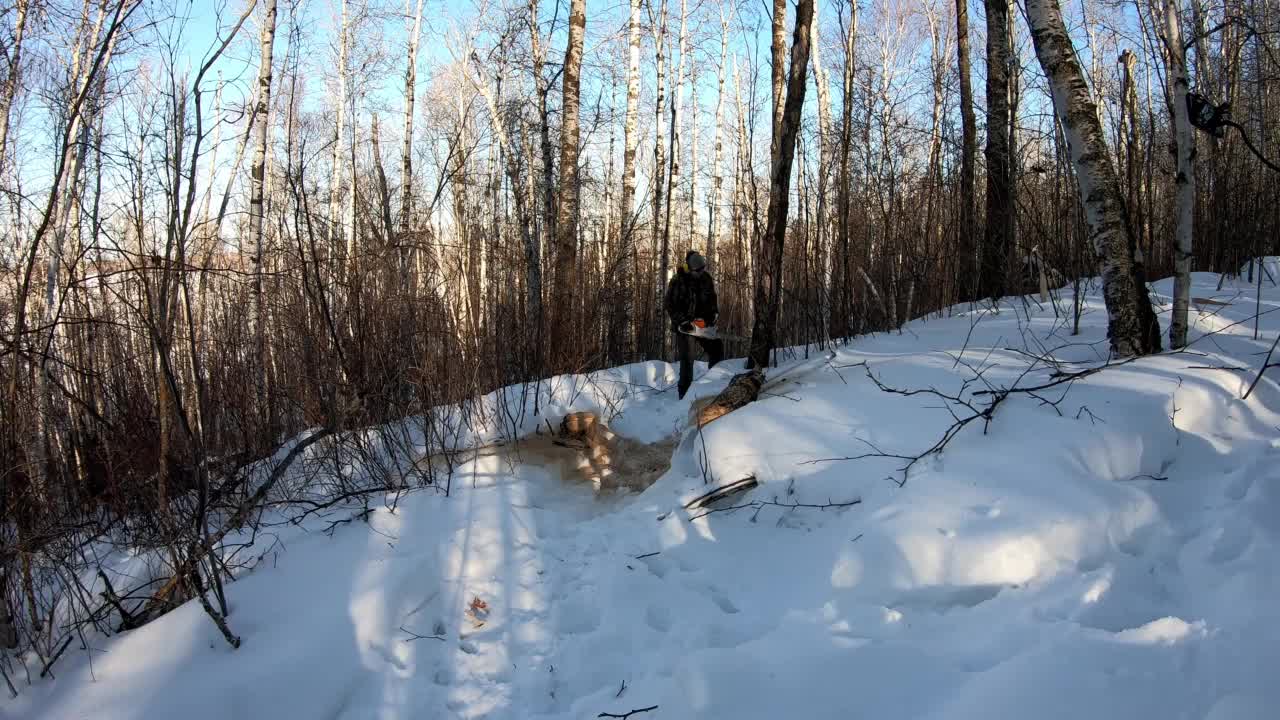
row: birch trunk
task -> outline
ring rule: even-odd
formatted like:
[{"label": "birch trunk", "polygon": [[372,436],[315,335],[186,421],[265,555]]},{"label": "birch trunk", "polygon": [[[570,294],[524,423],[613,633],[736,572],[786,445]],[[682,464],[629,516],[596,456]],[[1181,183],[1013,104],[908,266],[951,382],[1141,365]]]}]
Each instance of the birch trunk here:
[{"label": "birch trunk", "polygon": [[1084,207],[1090,242],[1099,260],[1109,324],[1109,334],[1113,355],[1121,357],[1149,354],[1160,350],[1159,327],[1151,307],[1145,284],[1135,269],[1133,240],[1125,221],[1119,185],[1109,158],[1098,113],[1064,23],[1058,0],[1027,0],[1026,7],[1037,57],[1049,81],[1055,110],[1061,121],[1077,180],[1079,196]]},{"label": "birch trunk", "polygon": [[771,135],[771,152],[770,159],[771,165],[777,162],[778,144],[781,134],[781,127],[786,87],[786,30],[787,0],[773,0],[771,56],[772,122]]},{"label": "birch trunk", "polygon": [[7,154],[7,144],[12,106],[21,80],[21,69],[22,53],[26,22],[31,0],[17,0],[17,13],[9,72],[0,99],[0,177],[3,177],[6,168]]},{"label": "birch trunk", "polygon": [[852,300],[853,284],[850,241],[851,231],[851,157],[853,133],[853,94],[856,71],[855,43],[857,30],[858,8],[856,0],[849,0],[850,14],[844,39],[845,63],[842,86],[843,95],[840,146],[840,161],[837,188],[838,223],[840,259],[838,269],[837,285],[840,290],[840,298],[837,305],[835,333],[846,337],[852,333]]},{"label": "birch trunk", "polygon": [[[628,61],[622,178],[622,188],[619,200],[619,226],[618,269],[624,288],[632,286],[634,269],[632,265],[635,236],[634,200],[636,191],[636,160],[638,141],[637,125],[639,106],[640,17],[641,0],[631,0],[628,33]],[[626,289],[618,298],[610,330],[611,361],[617,364],[625,363],[628,332],[631,322],[631,293]]]},{"label": "birch trunk", "polygon": [[962,118],[962,150],[960,180],[960,219],[957,248],[959,259],[957,271],[958,288],[961,301],[970,301],[977,295],[977,285],[975,275],[977,253],[976,236],[975,194],[976,138],[976,121],[972,88],[968,15],[968,0],[956,0],[957,42],[958,67],[960,86],[960,106]]},{"label": "birch trunk", "polygon": [[[413,134],[414,110],[416,96],[416,71],[418,46],[423,15],[424,0],[418,0],[413,26],[410,31],[405,76],[404,99],[404,127],[401,154],[401,202],[397,243],[399,248],[402,273],[408,274],[412,264],[408,259],[413,252],[406,247],[412,222],[413,200],[412,150]],[[406,0],[406,15],[409,6]],[[498,122],[495,115],[494,122]]]},{"label": "birch trunk", "polygon": [[669,170],[667,182],[667,201],[664,215],[662,244],[664,249],[664,256],[670,249],[670,231],[672,210],[680,179],[682,150],[681,143],[681,129],[682,95],[686,62],[686,36],[687,0],[681,0],[681,20],[677,46],[679,57],[676,73],[672,77],[672,102],[670,120]]},{"label": "birch trunk", "polygon": [[254,151],[250,175],[251,184],[249,206],[249,239],[253,243],[256,262],[254,269],[253,292],[253,317],[259,373],[265,372],[266,365],[263,322],[265,317],[263,289],[262,247],[263,243],[264,197],[267,150],[268,113],[270,106],[273,59],[273,47],[276,24],[276,0],[264,0],[262,25],[260,37],[260,64],[257,82],[256,106],[254,120]]},{"label": "birch trunk", "polygon": [[985,155],[987,170],[986,199],[986,223],[978,294],[995,302],[1005,294],[1007,257],[1011,247],[1014,209],[1012,190],[1009,108],[1010,81],[1010,52],[1008,28],[1008,0],[986,0],[987,100],[987,133]]},{"label": "birch trunk", "polygon": [[664,54],[667,29],[667,0],[661,0],[655,40],[656,81],[654,167],[653,172],[654,194],[652,235],[656,246],[659,237],[663,237],[659,257],[659,272],[654,286],[652,323],[653,339],[653,348],[660,357],[665,356],[667,339],[664,320],[663,300],[669,268],[669,248],[662,230],[665,169],[664,107],[665,103],[665,61]]},{"label": "birch trunk", "polygon": [[716,260],[716,248],[719,238],[723,180],[723,120],[725,93],[725,74],[728,57],[727,53],[729,23],[733,13],[725,15],[722,7],[721,24],[721,50],[717,76],[718,93],[714,121],[714,135],[713,144],[714,150],[712,171],[713,175],[711,195],[708,200],[708,222],[707,259],[713,266]]},{"label": "birch trunk", "polygon": [[[801,122],[809,60],[810,30],[815,0],[800,0],[797,9],[785,103],[779,124],[779,134],[773,143],[777,150],[771,166],[766,232],[761,244],[760,270],[755,287],[754,320],[750,348],[750,360],[753,367],[762,372],[768,365],[771,351],[775,345],[782,286],[782,261],[788,209],[792,166],[796,138]],[[785,13],[786,4],[782,2],[775,6],[775,12]],[[775,35],[780,20],[775,13]]]},{"label": "birch trunk", "polygon": [[1184,42],[1182,38],[1179,19],[1181,0],[1162,0],[1164,26],[1162,36],[1164,46],[1176,152],[1175,206],[1176,220],[1174,253],[1175,277],[1172,316],[1169,334],[1171,348],[1176,349],[1185,346],[1187,339],[1193,245],[1193,228],[1196,198],[1195,160],[1196,156],[1196,140],[1190,121],[1186,100],[1189,88]]},{"label": "birch trunk", "polygon": [[[344,132],[347,97],[348,16],[347,11],[347,0],[342,0],[341,11],[341,22],[339,30],[338,86],[336,126],[331,161],[328,238],[329,252],[336,254],[339,247],[345,247],[346,240],[343,236],[343,223],[341,203],[341,185],[342,159],[344,148]],[[349,256],[344,260],[343,269],[348,267],[352,260]],[[265,123],[265,112],[260,119]]]},{"label": "birch trunk", "polygon": [[812,67],[817,96],[819,122],[817,188],[815,221],[815,251],[818,256],[821,284],[818,292],[820,333],[823,346],[829,341],[832,323],[830,293],[833,286],[833,269],[832,254],[828,247],[826,201],[830,160],[831,124],[831,101],[827,74],[822,68],[820,50],[820,37],[818,27],[818,11],[816,6],[811,18],[810,35]]},{"label": "birch trunk", "polygon": [[569,19],[568,41],[563,72],[561,149],[556,226],[556,302],[557,332],[555,338],[562,362],[569,358],[575,336],[571,313],[576,270],[578,210],[579,108],[580,76],[586,18],[584,0],[572,0]]}]

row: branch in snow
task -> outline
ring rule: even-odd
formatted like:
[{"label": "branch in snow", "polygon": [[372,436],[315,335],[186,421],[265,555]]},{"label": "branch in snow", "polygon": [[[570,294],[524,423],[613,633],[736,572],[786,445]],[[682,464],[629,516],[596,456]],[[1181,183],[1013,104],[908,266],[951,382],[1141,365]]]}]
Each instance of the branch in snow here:
[{"label": "branch in snow", "polygon": [[1278,334],[1276,339],[1271,346],[1257,375],[1244,394],[1241,399],[1247,399],[1261,379],[1266,370],[1270,367],[1274,367],[1280,364],[1280,363],[1271,363],[1271,357],[1280,341],[1280,334]]},{"label": "branch in snow", "polygon": [[863,499],[859,497],[845,502],[833,502],[829,500],[825,504],[793,503],[786,503],[774,501],[762,500],[753,501],[739,505],[709,509],[689,518],[691,521],[716,512],[726,512],[741,509],[750,508],[761,509],[766,506],[773,506],[791,509],[801,508],[814,509],[822,509],[853,506],[861,503]]},{"label": "branch in snow", "polygon": [[401,640],[405,642],[410,642],[421,639],[433,639],[441,641],[446,641],[445,637],[441,635],[421,635],[413,632],[400,625],[399,629],[409,635],[411,637]]},{"label": "branch in snow", "polygon": [[597,718],[619,718],[624,720],[636,714],[648,712],[657,709],[659,705],[654,705],[652,706],[633,710],[621,715],[603,712],[597,715]]}]

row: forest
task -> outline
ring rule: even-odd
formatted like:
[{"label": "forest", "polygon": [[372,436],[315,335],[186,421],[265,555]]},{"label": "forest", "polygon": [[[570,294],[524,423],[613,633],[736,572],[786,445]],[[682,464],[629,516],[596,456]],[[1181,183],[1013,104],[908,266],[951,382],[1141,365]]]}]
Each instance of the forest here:
[{"label": "forest", "polygon": [[[261,510],[282,470],[314,442],[334,472],[323,475],[324,502],[431,485],[438,475],[386,461],[382,450],[457,433],[431,411],[453,403],[490,422],[470,400],[499,389],[673,355],[662,299],[668,279],[689,249],[702,251],[716,280],[730,355],[767,374],[780,355],[841,346],[875,333],[899,333],[906,322],[1017,296],[1048,305],[1079,327],[1083,284],[1102,283],[1112,358],[1140,357],[1186,345],[1191,272],[1215,272],[1261,283],[1268,270],[1253,259],[1280,252],[1280,131],[1280,5],[1263,0],[704,0],[196,0],[3,0],[0,12],[0,450],[0,643],[54,661],[85,626],[139,626],[194,598],[229,638],[224,582],[236,575],[221,542]],[[144,583],[89,593],[82,580],[101,547],[153,549],[164,565]],[[1169,334],[1156,323],[1147,281],[1175,276]]]}]

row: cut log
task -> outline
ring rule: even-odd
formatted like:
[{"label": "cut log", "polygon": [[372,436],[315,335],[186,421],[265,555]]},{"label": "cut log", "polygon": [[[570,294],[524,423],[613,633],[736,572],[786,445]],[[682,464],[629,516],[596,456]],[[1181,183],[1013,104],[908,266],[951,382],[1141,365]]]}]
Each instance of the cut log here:
[{"label": "cut log", "polygon": [[757,399],[764,380],[763,373],[757,369],[733,376],[727,387],[709,403],[697,410],[696,423],[699,428]]},{"label": "cut log", "polygon": [[719,500],[745,492],[757,486],[758,482],[753,475],[717,488],[697,497],[685,504],[684,509],[689,510],[694,510],[705,507]]}]

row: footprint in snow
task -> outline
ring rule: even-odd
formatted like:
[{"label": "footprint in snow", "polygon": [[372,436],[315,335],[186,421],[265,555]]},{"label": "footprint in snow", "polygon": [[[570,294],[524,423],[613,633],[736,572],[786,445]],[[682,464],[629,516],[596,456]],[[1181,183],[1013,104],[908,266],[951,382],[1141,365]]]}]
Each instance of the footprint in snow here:
[{"label": "footprint in snow", "polygon": [[646,611],[645,619],[648,626],[656,632],[664,633],[669,631],[673,624],[673,615],[671,610],[667,607],[655,605],[650,605]]},{"label": "footprint in snow", "polygon": [[1245,525],[1238,523],[1232,523],[1223,527],[1209,555],[1209,561],[1219,564],[1227,564],[1239,559],[1249,547],[1253,540],[1252,531]]},{"label": "footprint in snow", "polygon": [[711,588],[711,599],[720,610],[726,614],[737,614],[740,610],[726,595],[717,589]]},{"label": "footprint in snow", "polygon": [[1253,472],[1242,472],[1228,484],[1224,492],[1225,497],[1231,500],[1237,501],[1242,500],[1253,486],[1255,477]]},{"label": "footprint in snow", "polygon": [[596,605],[584,601],[581,596],[589,593],[593,594],[591,588],[582,588],[577,591],[577,595],[569,598],[559,604],[558,623],[560,631],[571,634],[584,634],[593,632],[599,627],[601,620],[601,614],[599,609]]}]

